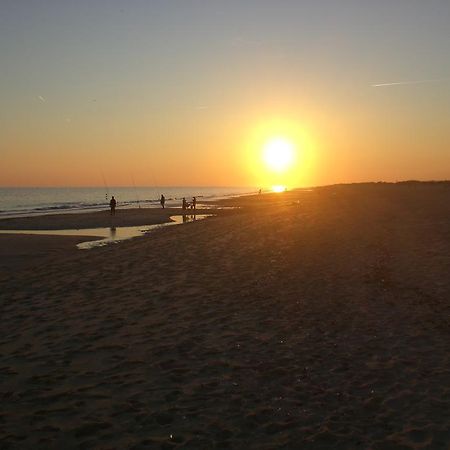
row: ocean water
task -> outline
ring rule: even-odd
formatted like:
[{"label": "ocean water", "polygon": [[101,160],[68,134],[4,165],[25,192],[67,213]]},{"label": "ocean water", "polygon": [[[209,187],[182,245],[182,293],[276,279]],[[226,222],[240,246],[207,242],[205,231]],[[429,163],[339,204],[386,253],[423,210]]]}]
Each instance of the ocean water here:
[{"label": "ocean water", "polygon": [[110,199],[113,194],[117,201],[117,208],[149,208],[160,207],[159,200],[162,193],[166,197],[166,207],[176,207],[181,206],[181,200],[184,196],[190,202],[193,196],[197,196],[197,202],[200,206],[202,201],[212,200],[226,197],[252,193],[256,192],[256,188],[246,187],[111,187],[107,188],[89,187],[69,187],[61,188],[0,188],[0,218],[27,216],[63,212],[75,212],[108,209]]}]

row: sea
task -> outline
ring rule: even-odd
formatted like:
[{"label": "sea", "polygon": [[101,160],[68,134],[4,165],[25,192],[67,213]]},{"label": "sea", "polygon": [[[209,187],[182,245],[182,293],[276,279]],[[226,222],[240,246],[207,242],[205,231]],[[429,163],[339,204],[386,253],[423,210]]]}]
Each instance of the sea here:
[{"label": "sea", "polygon": [[117,208],[151,208],[160,207],[159,199],[164,193],[167,207],[181,207],[181,201],[184,196],[188,202],[196,195],[198,207],[204,201],[208,201],[247,194],[255,193],[258,189],[250,187],[166,187],[136,187],[110,187],[106,188],[94,187],[55,187],[45,188],[41,187],[31,188],[0,187],[0,218],[5,218],[48,214],[93,211],[107,209],[113,194],[117,202]]}]

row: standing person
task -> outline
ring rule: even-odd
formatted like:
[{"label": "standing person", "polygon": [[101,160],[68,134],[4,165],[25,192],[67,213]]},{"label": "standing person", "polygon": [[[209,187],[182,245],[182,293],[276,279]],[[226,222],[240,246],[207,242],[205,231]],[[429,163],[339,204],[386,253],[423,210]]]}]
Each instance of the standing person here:
[{"label": "standing person", "polygon": [[165,197],[162,193],[161,196],[160,202],[163,209],[165,208]]},{"label": "standing person", "polygon": [[116,203],[117,203],[113,195],[112,197],[109,204],[110,206],[110,210],[111,210],[110,214],[112,215],[116,215],[115,214]]},{"label": "standing person", "polygon": [[185,210],[186,210],[186,208],[187,206],[185,197],[183,197],[182,202],[182,209]]},{"label": "standing person", "polygon": [[192,202],[192,206],[195,211],[196,208],[196,198],[194,195]]}]

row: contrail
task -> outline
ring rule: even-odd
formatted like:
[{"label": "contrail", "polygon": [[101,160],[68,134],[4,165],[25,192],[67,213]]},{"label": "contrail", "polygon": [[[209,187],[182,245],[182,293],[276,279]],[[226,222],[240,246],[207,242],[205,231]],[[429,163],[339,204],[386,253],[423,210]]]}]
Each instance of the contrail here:
[{"label": "contrail", "polygon": [[435,82],[439,82],[448,80],[448,78],[443,78],[439,79],[430,79],[422,80],[406,81],[394,82],[386,83],[372,84],[371,87],[386,87],[391,86],[406,85],[419,84]]}]

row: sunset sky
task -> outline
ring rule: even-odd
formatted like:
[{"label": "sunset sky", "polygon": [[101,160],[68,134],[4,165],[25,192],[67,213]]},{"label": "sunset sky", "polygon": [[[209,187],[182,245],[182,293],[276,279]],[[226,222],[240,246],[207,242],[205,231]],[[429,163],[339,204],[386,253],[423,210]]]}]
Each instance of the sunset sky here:
[{"label": "sunset sky", "polygon": [[[262,0],[30,1],[2,0],[0,4],[0,186],[100,186],[104,175],[109,185],[180,185],[261,186],[284,183],[290,187],[364,181],[450,178],[450,2],[446,0]],[[295,146],[295,159],[282,174],[264,165],[263,148],[273,138],[285,139]]]}]

